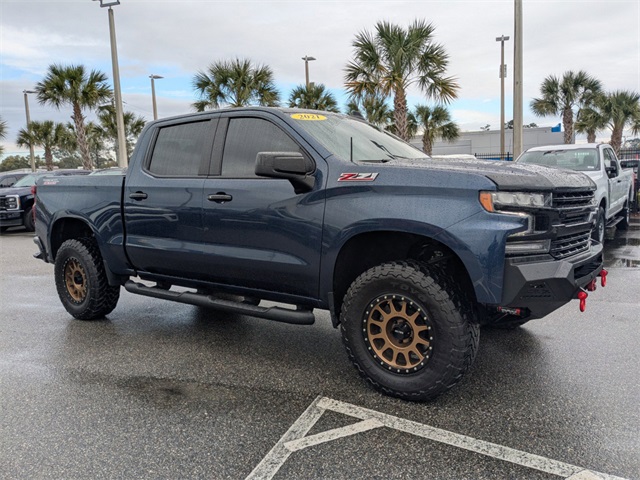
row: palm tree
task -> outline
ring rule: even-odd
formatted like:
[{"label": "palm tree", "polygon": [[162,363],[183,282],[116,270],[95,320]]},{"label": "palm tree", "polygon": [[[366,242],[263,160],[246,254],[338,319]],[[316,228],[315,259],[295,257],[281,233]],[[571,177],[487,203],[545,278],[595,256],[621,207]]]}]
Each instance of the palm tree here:
[{"label": "palm tree", "polygon": [[430,99],[446,103],[457,97],[457,91],[459,87],[454,78],[445,76],[448,58],[443,46],[433,42],[434,27],[422,20],[415,20],[406,30],[399,26],[383,21],[376,24],[375,34],[365,31],[360,32],[353,43],[355,59],[346,66],[346,86],[351,95],[356,97],[378,93],[385,99],[393,94],[394,110],[394,121],[398,135],[405,140],[409,139],[407,128],[407,106],[406,91],[415,84]]},{"label": "palm tree", "polygon": [[351,101],[346,106],[348,113],[355,111],[362,113],[361,110],[364,111],[364,118],[371,124],[379,128],[388,128],[393,120],[393,112],[389,107],[385,99],[378,94],[374,94],[370,95],[365,95],[361,97],[352,97]]},{"label": "palm tree", "polygon": [[[7,123],[0,118],[0,139],[4,139],[6,136],[7,127]],[[0,154],[1,156],[4,152],[4,147],[0,145]]]},{"label": "palm tree", "polygon": [[225,106],[238,107],[256,104],[263,106],[277,106],[279,102],[279,94],[274,85],[272,70],[267,66],[253,66],[250,60],[237,58],[231,61],[221,61],[213,63],[209,66],[206,72],[201,71],[196,74],[193,80],[193,85],[200,99],[193,104],[194,108],[198,111]]},{"label": "palm tree", "polygon": [[[97,132],[103,139],[113,141],[117,146],[117,126],[116,122],[115,107],[111,104],[99,107],[97,117],[99,122],[96,126]],[[125,135],[127,156],[130,157],[138,137],[147,123],[144,118],[128,111],[123,113]]]},{"label": "palm tree", "polygon": [[77,137],[77,143],[83,162],[84,168],[89,169],[93,167],[86,138],[83,110],[90,110],[110,99],[112,95],[110,87],[106,84],[107,76],[102,72],[95,70],[88,72],[83,65],[71,65],[67,66],[54,64],[49,66],[49,69],[44,79],[36,85],[37,97],[41,105],[49,104],[58,109],[66,105],[71,105],[73,112],[72,117]]},{"label": "palm tree", "polygon": [[301,85],[294,88],[289,97],[289,107],[318,110],[333,112],[339,112],[336,99],[326,88],[323,84],[310,84],[309,86]]},{"label": "palm tree", "polygon": [[47,170],[53,170],[53,157],[52,150],[57,147],[68,145],[72,139],[69,131],[65,125],[61,123],[55,123],[52,121],[48,120],[43,122],[35,121],[30,122],[29,129],[20,129],[16,142],[18,146],[25,147],[25,146],[42,147],[44,151],[45,162]]},{"label": "palm tree", "polygon": [[568,144],[573,142],[574,107],[582,108],[588,106],[601,91],[602,87],[600,81],[583,71],[574,72],[570,71],[564,73],[561,80],[552,74],[541,83],[541,97],[533,99],[531,103],[532,111],[538,116],[561,115],[564,131],[564,143]]},{"label": "palm tree", "polygon": [[596,143],[596,133],[601,130],[607,127],[607,120],[603,115],[597,104],[602,104],[603,97],[602,100],[598,100],[591,106],[581,108],[578,112],[574,126],[577,133],[587,134],[587,141],[590,143]]},{"label": "palm tree", "polygon": [[435,106],[431,108],[425,105],[418,105],[415,109],[415,115],[419,125],[423,130],[422,140],[423,144],[423,150],[427,155],[431,156],[434,142],[439,138],[452,142],[459,137],[460,133],[458,125],[451,121],[450,115],[447,109],[442,106]]},{"label": "palm tree", "polygon": [[622,144],[622,135],[626,126],[630,127],[634,135],[640,133],[640,94],[635,92],[618,90],[606,95],[602,101],[600,108],[602,115],[606,120],[608,125],[612,130],[610,143],[617,155]]}]

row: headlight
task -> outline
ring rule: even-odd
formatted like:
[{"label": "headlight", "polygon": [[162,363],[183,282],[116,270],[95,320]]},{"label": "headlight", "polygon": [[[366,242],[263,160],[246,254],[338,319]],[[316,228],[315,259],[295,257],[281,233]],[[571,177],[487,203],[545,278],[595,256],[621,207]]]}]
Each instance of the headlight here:
[{"label": "headlight", "polygon": [[551,205],[551,196],[540,193],[512,192],[483,192],[480,192],[479,200],[482,206],[489,212],[495,212],[506,207],[515,208],[521,207],[534,208],[539,208]]},{"label": "headlight", "polygon": [[505,248],[505,253],[508,255],[521,255],[526,254],[547,253],[550,249],[550,239],[540,240],[520,242],[516,241],[507,242]]},{"label": "headlight", "polygon": [[5,197],[5,206],[7,210],[18,210],[20,207],[20,200],[18,196],[10,195]]}]

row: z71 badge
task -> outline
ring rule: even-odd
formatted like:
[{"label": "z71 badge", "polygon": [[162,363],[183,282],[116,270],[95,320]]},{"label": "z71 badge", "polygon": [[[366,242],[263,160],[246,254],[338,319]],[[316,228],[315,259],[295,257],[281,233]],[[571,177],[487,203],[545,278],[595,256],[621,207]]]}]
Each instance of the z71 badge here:
[{"label": "z71 badge", "polygon": [[338,182],[351,181],[375,181],[379,173],[342,173],[338,179]]}]

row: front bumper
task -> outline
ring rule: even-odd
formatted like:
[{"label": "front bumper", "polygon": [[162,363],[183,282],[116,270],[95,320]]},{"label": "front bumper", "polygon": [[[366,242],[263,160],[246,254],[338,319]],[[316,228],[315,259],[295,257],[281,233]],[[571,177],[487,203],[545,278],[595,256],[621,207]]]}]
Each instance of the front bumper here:
[{"label": "front bumper", "polygon": [[596,278],[603,268],[603,246],[598,243],[593,243],[588,251],[562,260],[532,262],[517,258],[507,259],[505,265],[503,298],[502,307],[526,309],[530,314],[529,318],[542,318],[577,297],[578,292]]},{"label": "front bumper", "polygon": [[0,226],[3,227],[18,226],[22,226],[24,222],[23,221],[23,210],[8,210],[0,212]]}]

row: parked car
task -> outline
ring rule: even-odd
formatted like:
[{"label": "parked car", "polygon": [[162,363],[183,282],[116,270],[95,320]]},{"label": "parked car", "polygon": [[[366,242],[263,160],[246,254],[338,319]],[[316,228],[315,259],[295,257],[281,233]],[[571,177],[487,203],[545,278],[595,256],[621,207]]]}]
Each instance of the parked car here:
[{"label": "parked car", "polygon": [[[62,304],[72,316],[84,320],[100,319],[116,308],[121,286],[132,293],[300,325],[314,323],[313,309],[329,310],[334,327],[340,327],[349,357],[369,383],[388,395],[423,401],[443,393],[459,381],[471,365],[478,350],[481,323],[511,328],[544,316],[576,298],[582,308],[599,275],[604,286],[602,244],[590,241],[596,209],[593,200],[595,184],[577,171],[559,175],[551,169],[521,164],[461,159],[435,160],[404,142],[358,119],[328,112],[255,107],[216,111],[151,121],[140,135],[125,178],[109,175],[38,181],[35,241],[39,248],[38,258],[55,265],[53,277]],[[262,299],[287,304],[294,308],[260,304]],[[151,286],[138,282],[137,277],[153,282]]]},{"label": "parked car", "polygon": [[0,189],[0,232],[4,232],[10,227],[23,226],[29,231],[34,231],[34,219],[32,213],[32,209],[34,201],[34,196],[32,192],[32,188],[40,178],[49,177],[51,176],[56,177],[74,175],[87,175],[91,171],[76,169],[70,169],[66,170],[57,170],[31,173],[24,176],[16,182],[10,187]]},{"label": "parked car", "polygon": [[593,238],[602,243],[605,236],[605,228],[617,225],[621,230],[627,230],[629,223],[629,216],[634,197],[634,186],[633,173],[631,169],[623,169],[612,147],[607,144],[565,144],[534,147],[523,153],[515,162],[523,164],[533,164],[566,169],[582,172],[591,178],[597,186],[595,200],[598,207],[596,224],[593,234]]},{"label": "parked car", "polygon": [[0,188],[6,188],[10,187],[14,184],[20,179],[27,175],[29,172],[0,172]]}]

